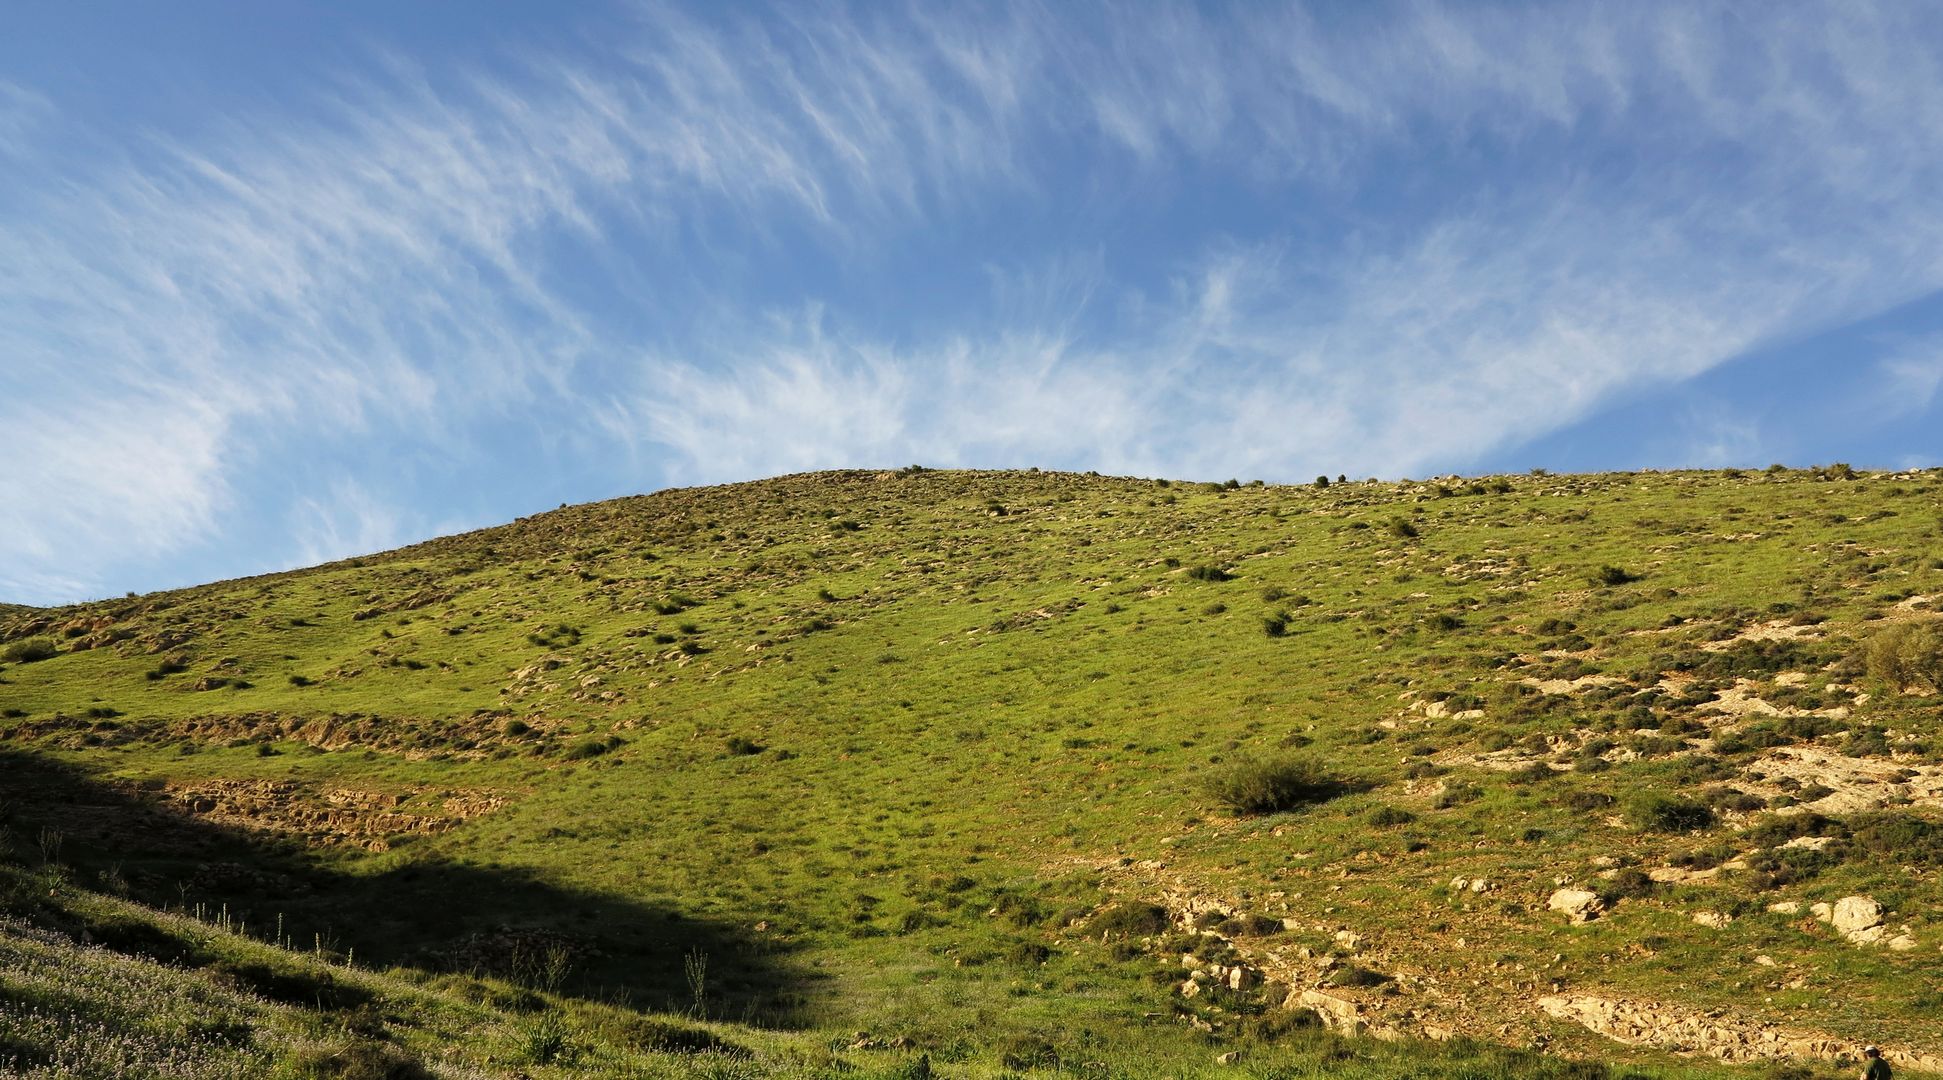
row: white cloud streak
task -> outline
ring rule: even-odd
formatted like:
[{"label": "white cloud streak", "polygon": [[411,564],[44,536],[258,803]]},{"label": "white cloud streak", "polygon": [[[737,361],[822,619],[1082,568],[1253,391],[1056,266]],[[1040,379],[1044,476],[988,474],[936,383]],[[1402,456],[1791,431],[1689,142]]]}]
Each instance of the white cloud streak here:
[{"label": "white cloud streak", "polygon": [[[0,594],[47,600],[109,579],[116,566],[208,540],[241,485],[309,447],[363,439],[451,449],[495,417],[561,417],[570,452],[639,454],[656,480],[722,479],[857,463],[1042,464],[1206,476],[1445,470],[1571,421],[1628,388],[1688,378],[1755,346],[1878,311],[1943,285],[1943,90],[1936,36],[1909,7],[1488,7],[1419,3],[1395,7],[1247,9],[1222,22],[1188,6],[1093,10],[840,7],[764,20],[652,7],[612,45],[580,57],[534,56],[519,75],[424,72],[396,61],[310,118],[236,112],[216,139],[131,142],[124,158],[57,175],[0,213],[0,422],[28,469],[0,473]],[[804,242],[834,260],[876,258],[960,213],[998,214],[1087,190],[1135,204],[1212,172],[1285,210],[1239,240],[1208,232],[1138,253],[1138,270],[1096,250],[1034,249],[996,271],[992,291],[918,327],[875,325],[810,280],[780,301],[697,300]],[[270,564],[399,539],[401,527],[346,477],[328,503],[293,497],[281,514],[302,527]],[[31,156],[55,106],[30,89],[0,83],[0,153]]]}]

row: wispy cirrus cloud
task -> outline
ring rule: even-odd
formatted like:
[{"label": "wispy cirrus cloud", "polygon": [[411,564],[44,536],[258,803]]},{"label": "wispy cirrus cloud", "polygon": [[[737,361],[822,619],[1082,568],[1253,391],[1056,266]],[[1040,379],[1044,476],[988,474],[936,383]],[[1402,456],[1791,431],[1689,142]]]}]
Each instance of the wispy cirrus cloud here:
[{"label": "wispy cirrus cloud", "polygon": [[[1680,381],[1757,348],[1942,289],[1943,44],[1918,12],[1896,5],[1741,9],[1675,4],[1596,8],[1421,4],[1404,7],[891,9],[868,5],[773,11],[649,7],[581,51],[432,64],[381,58],[300,115],[235,106],[191,132],[96,133],[116,154],[43,146],[51,103],[32,89],[0,83],[0,151],[46,171],[0,206],[0,422],[31,469],[0,473],[0,593],[45,600],[118,583],[117,569],[220,542],[235,515],[286,523],[280,551],[235,554],[237,572],[404,538],[421,522],[448,520],[440,488],[464,460],[495,461],[529,506],[548,484],[612,490],[857,463],[1040,464],[1176,475],[1414,473],[1452,468],[1557,428],[1630,391]],[[1920,382],[1927,368],[1907,357],[1883,369]],[[283,473],[303,486],[268,497]]]}]

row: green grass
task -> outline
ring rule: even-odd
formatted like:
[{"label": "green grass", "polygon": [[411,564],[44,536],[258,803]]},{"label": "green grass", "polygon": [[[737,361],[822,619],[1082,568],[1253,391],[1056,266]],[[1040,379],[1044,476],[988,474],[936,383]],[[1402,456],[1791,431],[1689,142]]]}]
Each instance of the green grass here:
[{"label": "green grass", "polygon": [[[40,771],[8,810],[24,860],[50,827],[79,874],[114,873],[150,904],[228,905],[238,917],[340,942],[369,963],[510,979],[533,941],[572,952],[561,994],[735,1022],[799,1050],[863,1032],[995,1072],[1008,1039],[1052,1043],[1060,1061],[1152,1059],[1191,1072],[1232,1047],[1260,1055],[1260,995],[1182,1000],[1179,955],[1160,937],[1086,932],[1099,910],[1196,898],[1295,927],[1232,945],[1249,959],[1340,952],[1338,928],[1365,939],[1353,962],[1395,981],[1345,992],[1379,1009],[1456,1001],[1451,1023],[1484,1040],[1546,1038],[1575,1054],[1638,1055],[1534,1014],[1529,1002],[1554,984],[1816,1027],[1847,1039],[1936,1042],[1943,1025],[1915,989],[1940,977],[1936,870],[1849,845],[1813,866],[1741,870],[1623,900],[1601,920],[1568,928],[1544,904],[1559,877],[1600,884],[1598,858],[1661,867],[1715,844],[1750,850],[1738,810],[1672,822],[1630,814],[1642,792],[1698,801],[1709,788],[1752,788],[1753,767],[1786,749],[1857,750],[1886,768],[1932,768],[1941,752],[1935,696],[1902,693],[1868,670],[1866,642],[1937,609],[1910,599],[1943,593],[1942,476],[1676,473],[1232,489],[1058,473],[816,474],[571,507],[502,527],[311,570],[0,618],[0,643],[50,639],[58,655],[0,667],[0,750]],[[1764,910],[1773,899],[1825,900],[1872,892],[1923,945],[1907,954],[1855,948]],[[1293,754],[1356,786],[1247,815],[1211,792],[1224,768]],[[1848,710],[1820,723],[1709,711],[1736,690],[1802,711]],[[1411,1052],[1353,1043],[1353,1068],[1410,1070]],[[1703,908],[1737,915],[1720,930],[1686,917]],[[1458,877],[1488,879],[1490,891],[1453,893]],[[1322,1066],[1293,1048],[1289,1076]],[[1289,959],[1305,987],[1330,976]],[[705,956],[698,995],[687,958]]]}]

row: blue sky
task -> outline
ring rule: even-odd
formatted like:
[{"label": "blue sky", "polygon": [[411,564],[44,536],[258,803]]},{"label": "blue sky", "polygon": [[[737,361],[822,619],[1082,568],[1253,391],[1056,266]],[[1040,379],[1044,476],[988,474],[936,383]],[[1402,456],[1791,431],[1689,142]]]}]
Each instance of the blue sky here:
[{"label": "blue sky", "polygon": [[1943,25],[1918,4],[1000,4],[184,3],[15,5],[0,41],[0,422],[11,461],[0,473],[0,600],[49,603],[287,568],[501,521],[566,502],[833,466],[1035,466],[1207,480],[1819,463],[1898,468],[1943,462]]}]

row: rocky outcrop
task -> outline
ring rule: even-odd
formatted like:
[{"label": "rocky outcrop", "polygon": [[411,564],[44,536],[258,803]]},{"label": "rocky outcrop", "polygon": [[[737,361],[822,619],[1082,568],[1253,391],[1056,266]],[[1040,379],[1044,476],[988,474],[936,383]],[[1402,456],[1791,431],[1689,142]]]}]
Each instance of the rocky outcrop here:
[{"label": "rocky outcrop", "polygon": [[[1576,1024],[1621,1043],[1710,1056],[1725,1061],[1749,1061],[1788,1058],[1849,1059],[1858,1051],[1855,1043],[1823,1033],[1791,1029],[1755,1021],[1691,1012],[1668,1006],[1585,995],[1553,995],[1539,998],[1538,1005],[1547,1015]],[[1928,1071],[1943,1070],[1943,1056],[1885,1047],[1885,1053],[1893,1065]]]}]

